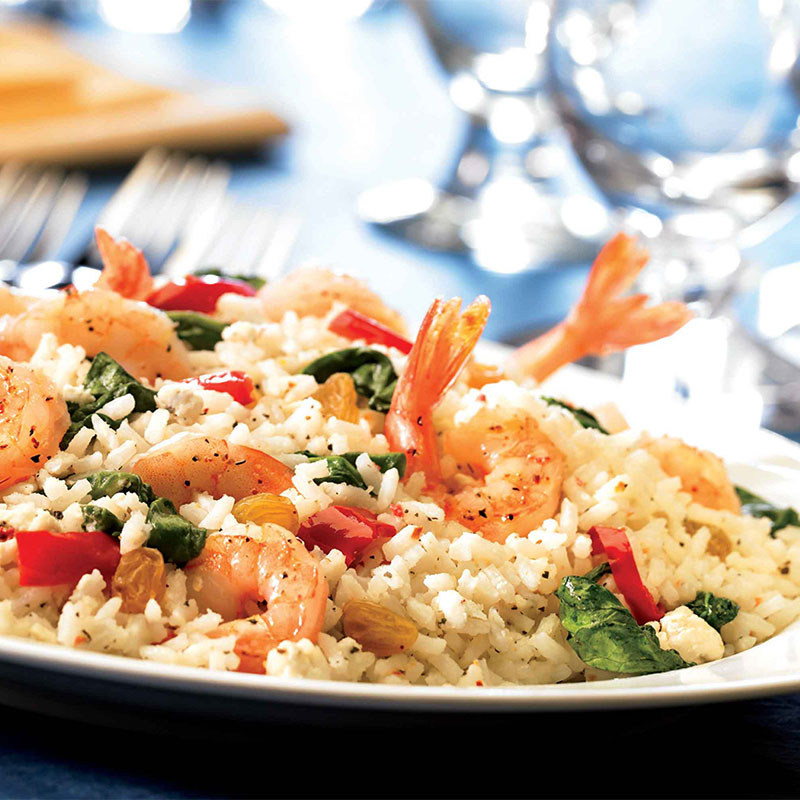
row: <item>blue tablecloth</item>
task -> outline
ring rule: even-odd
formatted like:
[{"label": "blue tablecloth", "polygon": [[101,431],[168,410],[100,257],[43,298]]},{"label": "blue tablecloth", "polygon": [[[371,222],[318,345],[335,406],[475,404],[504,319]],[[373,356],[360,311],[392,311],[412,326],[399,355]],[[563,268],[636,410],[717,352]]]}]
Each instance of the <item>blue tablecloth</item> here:
[{"label": "blue tablecloth", "polygon": [[[690,709],[581,715],[500,717],[469,725],[401,720],[369,730],[348,727],[266,726],[249,743],[228,743],[226,729],[198,730],[198,737],[163,736],[106,729],[4,709],[0,734],[0,797],[372,796],[520,796],[793,796],[800,788],[800,696]],[[243,199],[297,212],[304,221],[292,259],[320,258],[334,266],[365,277],[417,322],[433,295],[491,295],[495,310],[487,333],[495,339],[511,339],[560,319],[579,290],[586,268],[513,277],[482,274],[465,259],[425,252],[370,229],[357,220],[353,207],[360,190],[392,178],[443,175],[464,131],[464,121],[448,99],[445,81],[412,18],[402,6],[387,4],[354,24],[319,26],[285,20],[258,4],[200,4],[185,31],[175,36],[144,36],[109,30],[92,18],[73,21],[76,42],[91,42],[91,52],[136,74],[166,80],[178,75],[252,87],[293,126],[291,137],[263,157],[236,159],[231,189]],[[96,213],[112,193],[122,173],[114,170],[94,174],[88,200],[67,250],[76,253],[85,245]],[[800,256],[797,230],[789,225],[751,253],[769,267]]]}]

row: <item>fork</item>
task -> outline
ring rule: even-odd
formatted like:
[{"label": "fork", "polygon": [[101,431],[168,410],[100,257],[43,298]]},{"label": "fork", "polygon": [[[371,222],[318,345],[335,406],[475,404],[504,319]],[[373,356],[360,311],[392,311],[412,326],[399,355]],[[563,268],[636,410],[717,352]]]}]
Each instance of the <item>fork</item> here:
[{"label": "fork", "polygon": [[[211,162],[200,156],[190,158],[180,153],[171,153],[159,147],[145,153],[98,216],[97,223],[114,236],[128,239],[144,252],[152,269],[157,272],[193,220],[202,212],[214,212],[223,202],[230,176],[230,167],[219,161]],[[101,267],[100,257],[93,240],[80,261],[94,267]]]},{"label": "fork", "polygon": [[38,288],[42,270],[19,269],[22,262],[50,262],[50,268],[70,230],[87,190],[87,178],[79,173],[67,173],[57,168],[46,168],[9,161],[0,168],[0,278],[10,281],[14,280],[27,288]]},{"label": "fork", "polygon": [[203,267],[216,268],[224,275],[247,278],[258,277],[270,282],[282,274],[300,227],[300,219],[294,215],[233,201],[229,197],[216,209],[209,208],[198,214],[175,250],[164,265],[163,274],[170,278],[177,278]]}]

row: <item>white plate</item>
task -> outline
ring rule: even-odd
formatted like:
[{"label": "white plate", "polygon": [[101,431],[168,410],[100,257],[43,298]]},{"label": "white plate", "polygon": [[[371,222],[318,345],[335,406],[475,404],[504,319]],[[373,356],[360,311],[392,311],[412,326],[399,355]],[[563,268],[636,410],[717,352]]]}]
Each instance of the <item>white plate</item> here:
[{"label": "white plate", "polygon": [[[52,698],[67,697],[71,703],[96,703],[98,695],[154,710],[178,713],[199,706],[230,718],[267,714],[279,706],[288,714],[300,709],[334,707],[355,711],[378,709],[415,712],[568,710],[675,705],[739,699],[800,690],[800,622],[750,650],[710,664],[655,675],[579,684],[472,689],[394,686],[308,680],[293,680],[172,666],[55,646],[9,637],[0,637],[0,677],[4,685],[3,701],[14,702],[13,692],[28,693],[27,707],[38,689],[49,690],[48,700],[43,697],[36,710],[47,711]],[[800,477],[800,446],[772,433],[760,430],[732,437],[718,452],[727,457],[733,479],[779,503],[796,504]],[[567,368],[548,385],[547,390],[592,405],[619,396],[620,386],[616,381],[586,370]],[[692,420],[682,420],[678,409],[666,427],[677,433],[692,427]]]}]

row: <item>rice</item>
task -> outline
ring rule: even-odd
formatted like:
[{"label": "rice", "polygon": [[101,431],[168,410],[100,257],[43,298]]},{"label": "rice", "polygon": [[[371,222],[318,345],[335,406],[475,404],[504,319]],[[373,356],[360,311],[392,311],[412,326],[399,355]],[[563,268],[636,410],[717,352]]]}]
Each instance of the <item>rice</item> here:
[{"label": "rice", "polygon": [[[624,429],[609,435],[581,427],[568,411],[546,404],[531,387],[504,380],[475,391],[458,382],[435,410],[436,427],[444,431],[473,418],[481,409],[530,415],[565,457],[565,475],[556,512],[535,530],[516,530],[502,543],[491,541],[449,518],[441,504],[425,493],[423,475],[401,477],[396,467],[383,472],[371,457],[389,452],[380,414],[365,411],[357,424],[325,415],[313,376],[298,373],[312,359],[352,344],[328,331],[324,320],[287,314],[281,322],[262,322],[247,299],[229,295],[220,308],[240,319],[227,327],[213,352],[191,352],[195,372],[242,369],[254,380],[259,398],[251,408],[239,405],[226,394],[161,380],[156,383],[156,410],[135,414],[130,393],[111,401],[34,477],[0,494],[0,524],[19,530],[78,531],[91,488],[84,476],[99,470],[121,470],[152,448],[169,448],[189,433],[219,438],[267,452],[294,469],[292,487],[283,493],[294,504],[301,522],[333,505],[360,507],[397,531],[366,564],[348,566],[342,552],[312,550],[331,591],[318,640],[284,641],[266,655],[264,669],[271,676],[401,684],[480,686],[554,683],[595,677],[567,641],[554,592],[565,576],[586,574],[597,562],[588,529],[598,525],[626,528],[644,586],[668,609],[682,608],[702,590],[734,600],[742,610],[716,637],[725,656],[749,649],[800,617],[800,529],[787,527],[770,537],[770,521],[699,506],[644,448],[648,435]],[[216,670],[237,670],[236,638],[217,613],[200,609],[188,590],[188,571],[168,564],[164,596],[149,601],[142,613],[126,613],[98,570],[86,575],[72,588],[20,587],[16,541],[0,541],[0,633],[66,646]],[[413,623],[419,633],[407,652],[379,658],[344,632],[341,610],[354,599],[376,603]],[[90,364],[82,350],[45,335],[31,363],[53,376],[66,399],[86,401],[82,383]],[[202,494],[179,508],[182,517],[214,534],[258,536],[252,525],[238,523],[233,513],[234,497]],[[121,519],[120,546],[123,555],[146,545],[150,532],[147,505],[130,491],[92,501]],[[327,455],[360,452],[354,465],[366,488],[327,482],[329,463],[296,455],[300,450]],[[708,633],[689,634],[676,615],[659,628],[662,646],[675,645],[670,632],[680,629],[696,651]],[[405,359],[399,352],[376,345],[401,373]],[[730,543],[730,553],[719,553],[719,537]],[[605,408],[605,418],[619,420],[619,412]]]}]

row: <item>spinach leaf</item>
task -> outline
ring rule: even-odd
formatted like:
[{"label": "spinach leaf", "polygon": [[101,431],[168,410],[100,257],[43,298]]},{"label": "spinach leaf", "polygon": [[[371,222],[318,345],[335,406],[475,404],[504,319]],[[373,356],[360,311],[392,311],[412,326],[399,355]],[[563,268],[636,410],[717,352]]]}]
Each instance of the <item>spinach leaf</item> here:
[{"label": "spinach leaf", "polygon": [[555,594],[560,600],[559,617],[568,634],[567,641],[579,657],[589,666],[613,672],[635,675],[655,673],[692,666],[675,651],[661,649],[655,630],[649,625],[639,626],[631,614],[610,591],[586,577],[568,576],[563,579]]},{"label": "spinach leaf", "polygon": [[80,429],[91,426],[91,417],[96,413],[115,430],[121,425],[122,420],[113,420],[105,414],[98,414],[100,408],[112,400],[130,393],[134,399],[134,412],[152,411],[156,409],[155,392],[142,384],[134,378],[117,362],[106,353],[102,352],[95,355],[83,385],[93,396],[93,400],[85,404],[69,402],[67,406],[71,422],[60,443],[61,450],[66,448]]},{"label": "spinach leaf", "polygon": [[223,331],[229,323],[219,321],[200,313],[188,311],[168,311],[168,315],[176,324],[176,334],[191,350],[213,350],[216,343],[221,341]]},{"label": "spinach leaf", "polygon": [[[91,485],[90,497],[94,500],[121,492],[134,492],[149,508],[146,520],[152,527],[146,545],[159,550],[166,560],[182,566],[200,553],[203,549],[208,532],[180,516],[174,505],[169,499],[156,496],[151,486],[135,474],[117,471],[100,471],[86,476]],[[84,530],[100,530],[115,536],[122,530],[122,523],[114,514],[98,506],[88,504],[83,507]]]},{"label": "spinach leaf", "polygon": [[355,347],[332,352],[313,361],[303,369],[302,373],[313,375],[318,383],[322,383],[333,374],[343,372],[351,375],[356,391],[367,399],[370,409],[386,413],[389,409],[398,377],[389,358],[378,351],[365,347]]},{"label": "spinach leaf", "polygon": [[552,397],[542,396],[541,399],[545,401],[548,405],[554,405],[570,411],[582,427],[596,429],[601,432],[608,435],[608,431],[603,427],[592,413],[585,409],[573,406],[570,404]]},{"label": "spinach leaf", "polygon": [[604,562],[591,570],[583,576],[585,579],[597,582],[603,577],[608,574],[611,574],[611,568],[609,562]]},{"label": "spinach leaf", "polygon": [[135,402],[134,411],[140,412],[156,410],[156,392],[144,386],[126,371],[112,358],[108,354],[101,352],[94,357],[92,364],[84,382],[85,388],[104,403],[127,394],[131,394]]},{"label": "spinach leaf", "polygon": [[134,492],[144,504],[150,505],[156,498],[152,488],[137,475],[132,473],[117,471],[99,471],[85,476],[91,485],[91,498],[95,500],[104,497],[109,497],[120,492]]},{"label": "spinach leaf", "polygon": [[[322,456],[306,451],[299,451],[297,454],[306,456],[311,461],[318,461],[324,459],[328,462],[329,476],[315,479],[315,483],[320,484],[325,482],[336,483],[343,483],[363,489],[368,488],[356,466],[356,460],[363,453],[359,452],[349,452],[341,455],[327,456]],[[404,453],[390,453],[381,455],[369,455],[370,459],[377,465],[383,474],[391,468],[397,468],[400,478],[404,476],[406,465],[406,457]]]},{"label": "spinach leaf", "polygon": [[779,508],[763,498],[741,487],[736,486],[735,490],[742,504],[741,512],[751,516],[768,518],[773,521],[769,536],[774,538],[777,531],[788,526],[800,526],[800,517],[795,509],[791,507]]},{"label": "spinach leaf", "polygon": [[250,276],[238,274],[236,275],[231,275],[224,272],[220,268],[209,267],[196,270],[191,274],[200,277],[207,275],[230,279],[240,281],[248,284],[256,290],[260,289],[268,282],[264,278],[256,276]]},{"label": "spinach leaf", "polygon": [[152,527],[146,546],[159,550],[167,561],[183,566],[202,551],[208,534],[207,530],[197,527],[179,515],[173,503],[166,498],[158,498],[151,505],[146,520]]},{"label": "spinach leaf", "polygon": [[693,601],[686,606],[718,631],[726,624],[734,619],[739,611],[740,606],[728,598],[716,596],[710,592],[704,591],[698,593]]},{"label": "spinach leaf", "polygon": [[84,531],[101,531],[113,536],[118,536],[122,529],[122,523],[116,515],[104,508],[91,504],[87,504],[82,507],[83,519],[82,526]]}]

